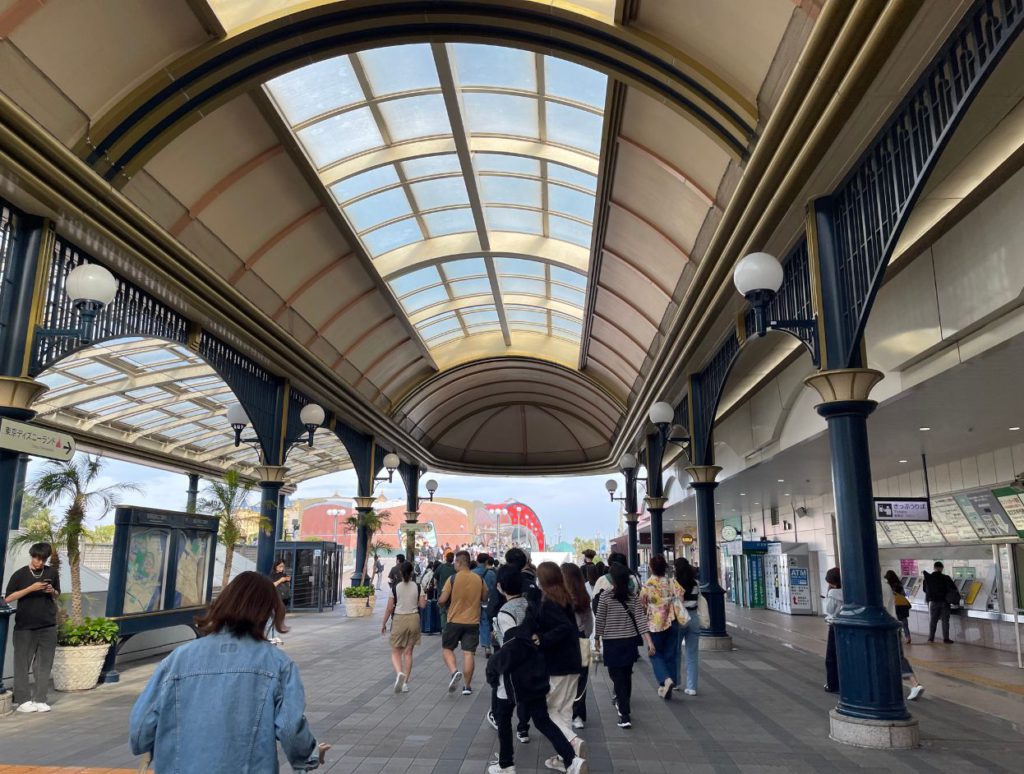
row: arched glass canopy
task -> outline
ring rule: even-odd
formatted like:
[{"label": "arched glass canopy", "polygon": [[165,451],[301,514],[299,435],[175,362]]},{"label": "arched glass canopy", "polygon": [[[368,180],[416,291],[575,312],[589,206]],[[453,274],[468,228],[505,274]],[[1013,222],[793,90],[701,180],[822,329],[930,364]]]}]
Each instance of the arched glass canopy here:
[{"label": "arched glass canopy", "polygon": [[466,338],[473,338],[475,357],[512,351],[556,352],[555,358],[574,366],[579,351],[590,257],[607,84],[605,75],[552,56],[488,45],[435,43],[391,46],[333,58],[287,73],[265,84],[267,92],[365,251],[430,351],[455,351]]}]

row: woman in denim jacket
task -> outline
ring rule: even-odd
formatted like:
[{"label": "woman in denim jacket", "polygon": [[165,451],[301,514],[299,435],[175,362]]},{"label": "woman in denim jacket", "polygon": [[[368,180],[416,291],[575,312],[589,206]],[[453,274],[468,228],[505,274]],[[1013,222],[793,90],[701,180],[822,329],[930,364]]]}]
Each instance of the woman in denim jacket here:
[{"label": "woman in denim jacket", "polygon": [[202,637],[179,648],[162,661],[133,707],[130,720],[130,743],[133,754],[151,753],[154,772],[221,772],[233,774],[276,774],[278,770],[277,740],[293,768],[300,771],[318,768],[329,745],[318,745],[304,717],[305,697],[298,669],[291,659],[266,639],[265,633],[271,620],[276,631],[287,631],[283,624],[285,609],[270,579],[254,572],[244,572],[228,584],[198,624]]}]

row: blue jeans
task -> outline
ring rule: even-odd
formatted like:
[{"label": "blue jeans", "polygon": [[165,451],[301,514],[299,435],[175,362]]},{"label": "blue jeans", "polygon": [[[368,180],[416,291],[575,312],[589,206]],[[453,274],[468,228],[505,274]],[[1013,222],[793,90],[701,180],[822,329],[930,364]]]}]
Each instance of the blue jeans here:
[{"label": "blue jeans", "polygon": [[486,648],[491,648],[491,621],[488,616],[486,610],[486,605],[481,610],[479,629],[479,636],[480,646]]},{"label": "blue jeans", "polygon": [[[686,674],[686,689],[697,691],[698,684],[699,648],[700,632],[701,628],[696,608],[688,611],[690,615],[687,627],[678,627],[680,643],[677,643],[677,657],[680,644],[685,647]],[[679,684],[679,669],[677,660],[677,666],[673,678],[677,685]]]},{"label": "blue jeans", "polygon": [[660,686],[671,676],[675,682],[675,676],[678,672],[679,647],[678,623],[673,621],[669,628],[660,632],[651,632],[650,635],[655,648],[655,653],[650,659],[656,680]]}]

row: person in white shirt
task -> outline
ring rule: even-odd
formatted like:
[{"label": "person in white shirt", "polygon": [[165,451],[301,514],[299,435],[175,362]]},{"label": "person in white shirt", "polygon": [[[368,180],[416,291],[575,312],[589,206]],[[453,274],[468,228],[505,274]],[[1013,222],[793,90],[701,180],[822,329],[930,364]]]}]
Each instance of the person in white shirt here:
[{"label": "person in white shirt", "polygon": [[[903,646],[902,637],[897,637],[898,642],[902,677],[910,683],[911,689],[907,699],[911,701],[915,700],[924,692],[924,688],[917,679],[912,667],[906,657]],[[895,597],[893,589],[888,582],[882,582],[882,588],[883,604],[889,614],[895,619],[896,615]]]},{"label": "person in white shirt", "polygon": [[826,676],[825,691],[831,693],[839,693],[839,680],[835,637],[832,624],[843,605],[843,600],[840,571],[838,567],[834,567],[826,572],[825,579],[828,586],[828,590],[824,598],[824,605],[825,619],[829,626],[825,660]]},{"label": "person in white shirt", "polygon": [[408,681],[411,676],[414,647],[421,641],[421,634],[419,610],[426,605],[426,597],[421,588],[413,579],[414,566],[412,562],[406,561],[401,564],[399,579],[392,587],[392,594],[388,601],[380,633],[385,634],[388,620],[393,619],[390,639],[392,663],[396,674],[394,686],[394,693],[408,692]]}]

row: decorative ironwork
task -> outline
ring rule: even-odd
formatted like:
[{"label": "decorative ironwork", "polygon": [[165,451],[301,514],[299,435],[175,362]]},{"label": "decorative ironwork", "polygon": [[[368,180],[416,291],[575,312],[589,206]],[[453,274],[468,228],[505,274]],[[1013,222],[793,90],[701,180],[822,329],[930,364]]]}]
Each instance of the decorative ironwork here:
[{"label": "decorative ironwork", "polygon": [[674,412],[673,425],[679,425],[690,431],[689,408],[689,395],[684,395]]},{"label": "decorative ironwork", "polygon": [[88,346],[107,340],[132,337],[157,338],[180,344],[186,343],[190,322],[179,313],[137,286],[117,276],[118,290],[115,299],[96,315],[93,341],[86,343],[74,338],[42,333],[43,330],[64,330],[76,328],[78,315],[65,291],[65,281],[71,270],[84,263],[101,263],[58,236],[55,243],[44,295],[42,321],[33,340],[30,375],[35,376],[58,361]]},{"label": "decorative ironwork", "polygon": [[740,351],[741,346],[735,332],[731,332],[702,371],[694,376],[691,383],[691,394],[690,398],[693,402],[694,418],[694,426],[691,430],[691,445],[694,465],[710,464],[711,456],[711,432],[719,399],[731,369]]},{"label": "decorative ironwork", "polygon": [[[15,210],[0,199],[0,304],[6,304],[11,295],[8,291],[9,282],[7,269],[10,258],[13,252],[18,216]],[[6,315],[0,311],[0,336],[5,335],[5,323]]]},{"label": "decorative ironwork", "polygon": [[273,374],[251,359],[204,330],[199,338],[198,353],[217,373],[231,389],[239,403],[244,409],[263,450],[265,464],[272,465],[279,464],[283,382],[281,378]]},{"label": "decorative ironwork", "polygon": [[335,433],[345,447],[357,476],[357,495],[363,497],[373,496],[374,485],[373,480],[379,467],[374,465],[375,457],[379,456],[382,465],[383,454],[376,455],[372,436],[363,433],[337,420],[335,424]]},{"label": "decorative ironwork", "polygon": [[307,430],[301,420],[300,414],[303,408],[314,401],[293,387],[289,387],[288,400],[288,408],[286,434],[286,443],[289,443],[301,437],[305,436]]},{"label": "decorative ironwork", "polygon": [[831,367],[852,367],[858,364],[860,341],[873,300],[881,284],[889,260],[905,224],[936,162],[976,94],[1024,26],[1024,0],[977,0],[880,133],[830,199],[835,225],[837,287],[841,309],[835,320],[841,327],[842,352],[830,353]]}]

